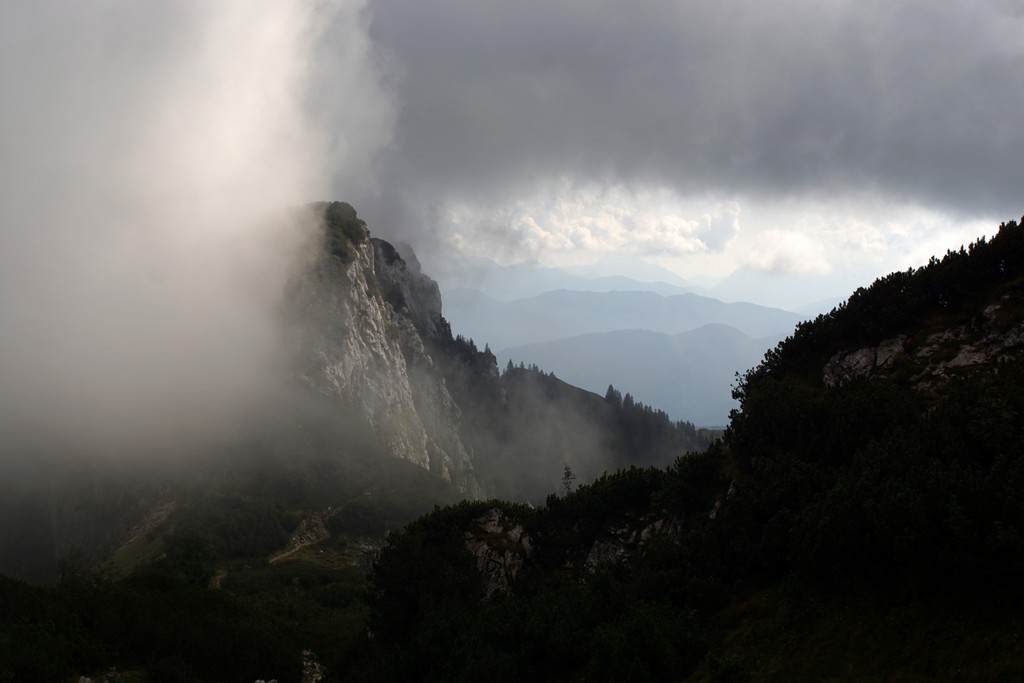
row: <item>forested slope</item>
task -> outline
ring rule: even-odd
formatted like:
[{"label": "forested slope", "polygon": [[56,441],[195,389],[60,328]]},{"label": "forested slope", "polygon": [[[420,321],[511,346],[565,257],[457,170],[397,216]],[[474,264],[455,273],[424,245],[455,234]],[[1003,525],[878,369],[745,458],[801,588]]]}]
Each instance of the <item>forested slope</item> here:
[{"label": "forested slope", "polygon": [[[844,306],[801,326],[737,383],[740,404],[723,439],[702,454],[685,456],[667,470],[631,470],[549,499],[545,508],[532,510],[491,502],[438,510],[390,538],[374,575],[374,633],[360,670],[397,681],[410,675],[423,680],[599,680],[899,678],[906,680],[1005,678],[1024,674],[1020,583],[1024,562],[1024,375],[1021,338],[1024,228],[1011,221],[993,237],[857,291]],[[878,353],[883,341],[899,339],[892,353]],[[826,368],[857,357],[840,375]]]}]

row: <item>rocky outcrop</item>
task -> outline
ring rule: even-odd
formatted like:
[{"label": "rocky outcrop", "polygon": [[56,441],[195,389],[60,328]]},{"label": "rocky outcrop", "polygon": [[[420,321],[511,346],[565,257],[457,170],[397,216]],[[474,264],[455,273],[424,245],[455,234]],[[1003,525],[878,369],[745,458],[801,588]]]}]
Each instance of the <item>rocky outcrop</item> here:
[{"label": "rocky outcrop", "polygon": [[[512,519],[498,508],[491,508],[473,522],[469,530],[463,533],[464,543],[474,558],[484,586],[485,601],[496,594],[509,592],[514,581],[525,565],[533,560],[536,554],[544,549],[519,522]],[[643,514],[627,513],[623,518],[606,524],[590,545],[573,550],[565,560],[564,568],[575,568],[589,575],[608,563],[627,562],[636,552],[643,552],[645,545],[657,537],[665,537],[677,541],[682,533],[682,519],[662,511]]]},{"label": "rocky outcrop", "polygon": [[368,241],[354,246],[355,257],[347,266],[331,255],[321,259],[293,290],[290,303],[299,337],[296,355],[300,379],[317,393],[341,399],[355,408],[385,442],[395,456],[429,467],[425,432],[415,410],[404,356],[395,334],[396,325],[390,309],[380,296],[372,270],[372,248]]},{"label": "rocky outcrop", "polygon": [[608,524],[591,547],[583,564],[587,571],[592,572],[602,565],[612,562],[627,561],[630,556],[639,550],[654,536],[667,535],[675,540],[680,536],[681,520],[662,514],[651,513],[643,516],[628,516],[618,524]]},{"label": "rocky outcrop", "polygon": [[412,322],[418,332],[426,339],[436,339],[441,333],[442,301],[439,284],[421,272],[418,261],[411,259],[406,262],[395,247],[384,240],[372,238],[371,243],[373,247],[375,273],[381,286],[384,297],[397,313],[406,317]]},{"label": "rocky outcrop", "polygon": [[319,663],[318,656],[312,651],[307,649],[302,651],[302,683],[320,683],[326,675],[327,668]]},{"label": "rocky outcrop", "polygon": [[835,387],[856,379],[876,379],[900,376],[917,388],[926,390],[943,383],[959,372],[986,365],[997,363],[1004,358],[1024,352],[1024,321],[1006,321],[1003,308],[1010,309],[1016,305],[1007,295],[1002,300],[985,308],[979,319],[952,327],[921,332],[912,337],[903,334],[882,340],[878,345],[837,352],[828,360],[823,369],[822,380],[827,387]]},{"label": "rocky outcrop", "polygon": [[475,520],[474,527],[464,533],[466,547],[474,557],[485,586],[485,600],[497,593],[508,593],[511,585],[524,563],[533,557],[534,548],[533,541],[520,524],[511,522],[500,510],[493,508]]},{"label": "rocky outcrop", "polygon": [[291,556],[304,548],[314,545],[328,539],[331,535],[327,523],[336,512],[333,508],[312,512],[302,519],[296,529],[292,534],[285,549],[269,558],[269,564],[274,564]]},{"label": "rocky outcrop", "polygon": [[875,347],[867,347],[838,353],[829,360],[823,371],[823,380],[826,386],[837,386],[853,379],[869,377],[880,370],[885,371],[891,370],[904,355],[907,339],[907,335],[899,335],[884,340]]},{"label": "rocky outcrop", "polygon": [[472,460],[459,432],[462,411],[449,392],[428,351],[425,342],[436,341],[449,332],[442,318],[442,304],[438,283],[420,272],[417,260],[409,265],[389,242],[372,238],[375,274],[384,298],[394,313],[396,337],[406,361],[408,377],[415,409],[425,429],[428,438],[427,447],[432,469],[448,480],[462,478],[466,483],[465,491],[479,495],[471,476]]}]

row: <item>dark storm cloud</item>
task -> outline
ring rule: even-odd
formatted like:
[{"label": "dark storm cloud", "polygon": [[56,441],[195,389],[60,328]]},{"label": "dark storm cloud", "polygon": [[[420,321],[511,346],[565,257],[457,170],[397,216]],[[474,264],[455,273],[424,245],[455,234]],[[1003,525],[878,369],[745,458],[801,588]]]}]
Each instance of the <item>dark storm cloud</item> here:
[{"label": "dark storm cloud", "polygon": [[1024,25],[1020,11],[1008,2],[910,0],[902,2],[720,1],[623,3],[616,0],[489,2],[477,0],[438,0],[428,3],[372,0],[370,34],[402,68],[398,148],[389,161],[390,191],[424,198],[454,194],[484,203],[508,198],[557,176],[672,187],[682,195],[703,192],[792,197],[868,193],[937,207],[960,214],[1001,212],[1011,216],[1021,208],[1018,162],[1024,154],[1024,129],[1018,118],[1024,107],[1024,53],[1018,36]]}]

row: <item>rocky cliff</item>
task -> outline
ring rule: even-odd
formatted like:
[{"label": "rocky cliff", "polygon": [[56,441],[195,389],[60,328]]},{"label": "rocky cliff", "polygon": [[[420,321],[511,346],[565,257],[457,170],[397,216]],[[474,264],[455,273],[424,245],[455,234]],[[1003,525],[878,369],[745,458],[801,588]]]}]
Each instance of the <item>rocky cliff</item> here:
[{"label": "rocky cliff", "polygon": [[478,496],[481,489],[473,477],[471,458],[459,435],[460,412],[423,341],[445,329],[441,316],[441,299],[437,284],[416,269],[411,269],[388,242],[369,238],[369,232],[350,205],[336,202],[312,205],[312,212],[322,227],[324,241],[316,246],[309,266],[293,283],[287,299],[287,316],[295,361],[295,372],[302,383],[318,395],[337,400],[341,409],[354,410],[384,443],[391,454],[436,473],[470,497]]},{"label": "rocky cliff", "polygon": [[[311,238],[284,294],[279,312],[290,377],[267,385],[279,394],[259,398],[271,408],[246,417],[237,434],[193,452],[178,444],[155,445],[148,457],[98,463],[80,453],[57,454],[16,467],[13,457],[0,465],[0,572],[45,583],[57,579],[57,564],[72,560],[86,571],[112,559],[127,572],[135,560],[121,563],[120,555],[155,557],[162,551],[137,538],[146,521],[180,504],[157,535],[177,533],[192,508],[220,489],[231,489],[248,501],[287,499],[291,509],[316,510],[364,494],[370,498],[395,496],[400,487],[423,489],[422,498],[437,503],[452,497],[481,498],[483,493],[474,475],[471,456],[460,436],[461,412],[426,345],[449,330],[442,320],[439,286],[403,260],[389,243],[373,239],[351,205],[332,201],[302,208],[292,228],[308,229]],[[430,472],[411,479],[392,463],[379,463],[389,455]],[[403,521],[420,511],[382,513]],[[400,486],[388,478],[407,477]]]}]

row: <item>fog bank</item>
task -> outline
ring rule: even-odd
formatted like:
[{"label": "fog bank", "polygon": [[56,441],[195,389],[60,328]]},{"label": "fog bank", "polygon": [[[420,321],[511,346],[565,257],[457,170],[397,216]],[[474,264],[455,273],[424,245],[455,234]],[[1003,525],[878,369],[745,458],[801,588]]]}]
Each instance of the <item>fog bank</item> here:
[{"label": "fog bank", "polygon": [[287,207],[325,197],[350,184],[356,189],[372,182],[371,161],[390,138],[393,105],[378,58],[366,37],[359,3],[266,0],[141,2],[78,1],[4,4],[0,17],[0,243],[0,430],[59,436],[98,449],[137,445],[157,439],[218,437],[231,429],[233,420],[255,400],[274,392],[283,367],[273,311],[295,260],[302,232],[283,217]]}]

